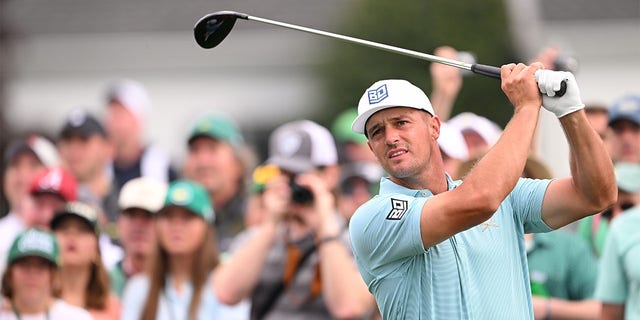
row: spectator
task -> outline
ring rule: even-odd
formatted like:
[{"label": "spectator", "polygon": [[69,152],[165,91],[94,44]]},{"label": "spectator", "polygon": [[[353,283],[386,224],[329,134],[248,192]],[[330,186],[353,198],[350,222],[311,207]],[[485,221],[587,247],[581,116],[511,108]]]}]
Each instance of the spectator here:
[{"label": "spectator", "polygon": [[58,245],[53,235],[47,232],[36,229],[28,229],[19,235],[13,242],[8,259],[8,267],[2,277],[2,297],[0,301],[0,319],[7,320],[34,319],[72,319],[76,320],[93,319],[87,311],[71,305],[56,297],[56,283],[60,258]]},{"label": "spectator", "polygon": [[231,120],[221,115],[207,115],[200,118],[194,125],[187,140],[188,150],[184,165],[183,176],[202,185],[207,191],[214,206],[216,214],[215,226],[220,250],[226,252],[234,236],[244,229],[244,215],[247,209],[248,186],[249,172],[253,166],[254,160],[250,150],[244,143],[239,130]]},{"label": "spectator", "polygon": [[[443,64],[437,63],[430,63],[430,74],[432,82],[431,102],[436,114],[438,114],[442,122],[446,122],[450,119],[456,99],[463,83],[463,71],[457,68]],[[440,57],[455,60],[460,60],[459,54],[454,48],[447,46],[442,46],[435,49],[433,54]]]},{"label": "spectator", "polygon": [[[329,130],[311,121],[303,120],[284,124],[273,131],[269,139],[269,165],[277,167],[274,176],[269,179],[259,197],[264,216],[260,224],[239,235],[230,258],[221,265],[214,282],[218,296],[222,302],[232,305],[248,297],[252,303],[251,319],[300,319],[357,318],[371,312],[374,305],[373,298],[359,276],[346,237],[345,221],[338,214],[333,194],[339,181],[339,172],[336,146]],[[242,277],[238,277],[238,270],[243,270]]]},{"label": "spectator", "polygon": [[58,167],[54,167],[44,171],[34,178],[31,183],[30,192],[35,204],[35,213],[32,226],[48,230],[50,227],[51,220],[54,216],[55,212],[62,210],[67,202],[73,201],[77,201],[77,182],[73,175],[65,169]]},{"label": "spectator", "polygon": [[[586,242],[581,238],[573,234],[568,233],[563,230],[557,230],[547,233],[525,234],[525,246],[527,253],[527,262],[531,285],[534,316],[537,319],[597,319],[600,312],[600,303],[594,299],[595,284],[597,276],[597,260]],[[526,161],[523,177],[534,179],[552,179],[551,172],[544,163],[530,156]]]},{"label": "spectator", "polygon": [[468,149],[468,156],[471,158],[484,154],[496,143],[502,132],[501,128],[497,124],[486,118],[470,112],[463,112],[450,119],[448,122],[449,125],[457,128],[462,133]]},{"label": "spectator", "polygon": [[615,204],[611,207],[598,214],[584,218],[579,221],[577,233],[589,243],[592,250],[598,257],[601,256],[609,229],[610,223],[624,211],[640,204],[640,187],[637,186],[640,179],[640,164],[623,162],[615,164],[616,181],[618,188],[618,198]]},{"label": "spectator", "polygon": [[625,162],[640,163],[640,96],[628,95],[617,100],[609,110],[609,125],[613,132],[611,142],[613,151],[611,155],[614,162],[624,161]]},{"label": "spectator", "polygon": [[103,263],[99,247],[98,214],[97,210],[89,205],[79,202],[68,202],[64,209],[57,212],[51,223],[51,227],[60,245],[61,255],[60,279],[61,287],[61,298],[70,304],[88,310],[94,319],[120,319],[120,304],[117,297],[112,293],[109,287],[109,276]]},{"label": "spectator", "polygon": [[366,138],[361,135],[353,133],[351,129],[351,124],[357,115],[357,111],[356,108],[350,108],[341,112],[334,120],[331,129],[331,131],[337,142],[338,152],[340,163],[361,162],[365,161],[370,162],[377,163],[377,161],[369,149]]},{"label": "spectator", "polygon": [[113,170],[118,191],[129,180],[141,176],[148,177],[165,182],[171,181],[177,178],[175,171],[172,167],[168,155],[153,145],[147,145],[144,141],[143,133],[147,114],[150,108],[150,101],[146,90],[140,83],[130,80],[121,80],[111,84],[107,91],[107,101],[108,105],[105,126],[114,148]]},{"label": "spectator", "polygon": [[379,182],[384,173],[383,169],[376,163],[363,161],[359,162],[354,162],[341,165],[340,173],[340,177],[337,201],[339,210],[347,222],[358,207],[370,199],[373,195],[377,194],[379,186]]},{"label": "spectator", "polygon": [[76,109],[68,117],[58,136],[58,147],[63,163],[74,176],[78,183],[78,197],[80,201],[94,205],[100,208],[105,215],[106,221],[101,221],[102,229],[111,235],[115,235],[115,222],[117,211],[117,189],[109,168],[112,159],[113,149],[109,141],[105,130],[95,117],[80,109]]},{"label": "spectator", "polygon": [[25,229],[35,224],[35,210],[33,200],[30,195],[31,181],[48,167],[58,165],[58,157],[54,145],[46,139],[38,135],[29,135],[26,139],[16,140],[9,144],[3,155],[4,172],[2,189],[7,200],[9,211],[7,215],[0,219],[0,274],[4,271],[7,256],[11,245],[16,236]]},{"label": "spectator", "polygon": [[608,111],[607,107],[601,104],[594,103],[590,104],[585,104],[585,111],[588,119],[591,125],[594,129],[600,136],[603,141],[607,144],[610,138],[608,138],[610,129],[608,128],[609,118]]},{"label": "spectator", "polygon": [[157,240],[147,274],[134,276],[126,285],[123,297],[122,320],[183,319],[228,319],[221,314],[222,308],[213,291],[212,272],[218,263],[218,252],[215,241],[215,232],[211,225],[214,219],[214,212],[208,194],[199,184],[186,180],[178,180],[169,185],[163,208],[156,215]]},{"label": "spectator", "polygon": [[[608,320],[615,319],[640,319],[640,276],[638,272],[640,268],[638,257],[640,256],[640,239],[638,231],[640,227],[640,207],[636,201],[633,206],[625,211],[611,223],[600,259],[600,267],[596,289],[596,298],[602,302],[602,313],[600,319]],[[640,165],[635,164],[636,175],[631,179],[625,181],[626,188],[635,192],[640,193],[640,179],[638,175]]]},{"label": "spectator", "polygon": [[440,135],[438,139],[438,145],[442,155],[445,171],[449,173],[451,177],[456,179],[460,177],[458,170],[461,164],[468,159],[468,148],[463,135],[456,126],[443,122],[440,129]]},{"label": "spectator", "polygon": [[[404,80],[382,80],[371,85],[360,98],[358,118],[354,121],[353,130],[367,135],[371,148],[390,178],[381,181],[381,193],[359,208],[352,218],[349,226],[354,254],[363,278],[376,297],[383,317],[392,319],[429,318],[527,319],[533,317],[523,237],[525,232],[546,232],[598,211],[612,204],[615,198],[615,181],[611,161],[595,133],[588,125],[576,82],[570,73],[540,70],[537,83],[535,75],[542,65],[509,64],[501,67],[503,90],[516,108],[504,134],[467,176],[464,181],[452,181],[446,173],[436,144],[440,131],[440,121],[423,91]],[[561,122],[571,145],[572,177],[553,180],[520,179],[531,144],[541,106],[551,110]],[[560,98],[541,97],[540,92],[552,94],[551,89],[567,78],[567,94]]]},{"label": "spectator", "polygon": [[167,184],[148,178],[141,177],[132,179],[125,184],[120,192],[119,201],[120,212],[117,222],[120,242],[124,250],[125,256],[110,272],[111,289],[121,298],[128,279],[135,275],[143,273],[149,261],[156,242],[154,220],[155,213],[163,206],[167,188]]}]

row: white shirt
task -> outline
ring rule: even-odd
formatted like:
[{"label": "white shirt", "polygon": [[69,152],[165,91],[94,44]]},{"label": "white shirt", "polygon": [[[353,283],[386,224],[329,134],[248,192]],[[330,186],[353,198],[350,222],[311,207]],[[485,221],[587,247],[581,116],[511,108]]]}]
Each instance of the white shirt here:
[{"label": "white shirt", "polygon": [[[81,308],[69,304],[59,299],[57,299],[48,311],[48,318],[46,313],[34,314],[20,314],[20,320],[66,320],[70,319],[79,320],[89,320],[93,319],[89,312]],[[18,318],[10,307],[3,306],[3,307],[0,311],[0,320],[18,320]]]},{"label": "white shirt", "polygon": [[0,219],[0,277],[4,272],[6,268],[6,264],[11,245],[20,232],[25,231],[25,226],[20,218],[17,213],[13,212],[9,212],[6,216]]}]

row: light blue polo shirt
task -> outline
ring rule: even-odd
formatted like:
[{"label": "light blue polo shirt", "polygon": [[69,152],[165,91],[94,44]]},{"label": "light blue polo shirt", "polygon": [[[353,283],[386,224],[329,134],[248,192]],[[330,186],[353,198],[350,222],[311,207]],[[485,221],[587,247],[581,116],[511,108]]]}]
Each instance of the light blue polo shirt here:
[{"label": "light blue polo shirt", "polygon": [[[427,199],[434,195],[428,190],[412,190],[397,185],[387,178],[382,178],[380,188],[380,193],[358,209],[350,221],[350,234],[354,253],[359,270],[369,289],[375,295],[383,319],[533,319],[531,296],[524,241],[524,232],[547,232],[551,230],[542,220],[541,213],[543,198],[550,180],[520,179],[515,187],[488,221],[457,234],[442,242],[425,250],[422,243],[420,224],[421,211]],[[462,181],[453,181],[447,176],[449,190],[461,185]]]}]

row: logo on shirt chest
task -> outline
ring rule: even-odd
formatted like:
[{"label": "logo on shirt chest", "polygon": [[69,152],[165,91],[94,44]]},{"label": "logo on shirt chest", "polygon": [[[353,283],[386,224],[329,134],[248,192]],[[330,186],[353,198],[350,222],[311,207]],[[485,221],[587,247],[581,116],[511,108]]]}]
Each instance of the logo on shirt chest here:
[{"label": "logo on shirt chest", "polygon": [[391,202],[392,208],[386,218],[388,220],[400,220],[404,216],[408,209],[408,201],[391,198]]},{"label": "logo on shirt chest", "polygon": [[486,221],[480,224],[480,225],[482,228],[481,232],[482,231],[483,232],[487,231],[490,227],[493,227],[498,228],[499,227],[497,223],[494,221],[493,216]]}]

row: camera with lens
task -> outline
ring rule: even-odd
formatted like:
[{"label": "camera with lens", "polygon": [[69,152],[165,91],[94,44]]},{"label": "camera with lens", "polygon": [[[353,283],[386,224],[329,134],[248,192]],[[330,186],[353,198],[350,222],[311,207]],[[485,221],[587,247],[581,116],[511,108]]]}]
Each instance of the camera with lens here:
[{"label": "camera with lens", "polygon": [[313,196],[312,192],[308,189],[300,185],[295,182],[295,177],[292,177],[291,182],[290,180],[291,198],[292,202],[299,204],[309,204],[313,202]]}]

